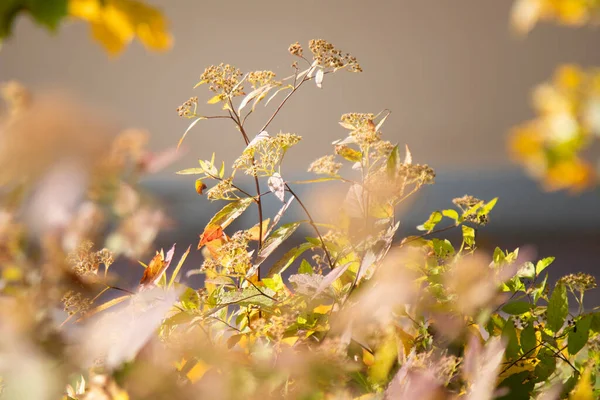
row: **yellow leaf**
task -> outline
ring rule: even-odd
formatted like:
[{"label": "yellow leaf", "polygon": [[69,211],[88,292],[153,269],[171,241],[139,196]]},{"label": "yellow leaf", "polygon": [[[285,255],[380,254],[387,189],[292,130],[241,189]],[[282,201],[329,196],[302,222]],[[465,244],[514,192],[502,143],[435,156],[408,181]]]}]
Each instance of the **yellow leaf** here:
[{"label": "yellow leaf", "polygon": [[396,332],[402,344],[405,358],[410,353],[414,343],[414,337],[402,329],[398,327],[397,326],[396,331]]},{"label": "yellow leaf", "polygon": [[[259,226],[257,223],[256,225],[247,231],[250,236],[249,240],[256,241],[258,241],[260,233],[259,232]],[[266,218],[262,223],[262,227],[263,239],[265,235],[270,222],[270,218]]]},{"label": "yellow leaf", "polygon": [[156,9],[140,1],[134,0],[69,0],[69,13],[72,17],[90,22],[93,37],[102,44],[105,49],[111,54],[118,54],[136,35],[146,48],[154,50],[165,50],[171,47],[172,39],[167,29],[167,24],[162,14]]},{"label": "yellow leaf", "polygon": [[313,312],[319,314],[326,314],[331,310],[332,306],[333,305],[319,305],[313,309]]},{"label": "yellow leaf", "polygon": [[375,358],[373,354],[365,349],[363,349],[363,356],[362,358],[363,362],[365,365],[370,367],[371,366],[375,363]]},{"label": "yellow leaf", "polygon": [[571,393],[569,397],[570,400],[594,400],[595,396],[594,398],[592,383],[590,377],[590,373],[589,369],[586,369],[581,376],[577,384],[574,389]]},{"label": "yellow leaf", "polygon": [[189,380],[193,383],[199,381],[210,368],[210,366],[199,359],[197,362],[186,375]]},{"label": "yellow leaf", "polygon": [[220,93],[219,95],[215,95],[215,96],[208,100],[207,104],[215,104],[221,101],[222,101],[222,96]]},{"label": "yellow leaf", "polygon": [[290,346],[290,347],[294,345],[298,340],[299,338],[296,336],[292,336],[294,337],[289,337],[281,339],[281,343],[283,343]]},{"label": "yellow leaf", "polygon": [[397,359],[398,353],[398,349],[395,335],[391,331],[384,339],[375,352],[373,365],[369,369],[368,373],[371,380],[376,383],[383,383],[387,381],[389,373],[394,364]]}]

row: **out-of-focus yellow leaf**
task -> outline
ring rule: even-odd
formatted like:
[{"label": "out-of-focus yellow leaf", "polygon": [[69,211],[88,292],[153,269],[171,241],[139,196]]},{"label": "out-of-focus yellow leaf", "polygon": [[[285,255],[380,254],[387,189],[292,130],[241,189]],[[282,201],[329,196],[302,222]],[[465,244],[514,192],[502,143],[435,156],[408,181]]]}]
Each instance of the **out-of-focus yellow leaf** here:
[{"label": "out-of-focus yellow leaf", "polygon": [[590,372],[588,367],[583,373],[574,389],[571,393],[569,397],[570,400],[594,400],[595,398],[593,391],[592,383],[590,377]]},{"label": "out-of-focus yellow leaf", "polygon": [[90,23],[93,37],[102,44],[105,49],[112,55],[119,54],[136,35],[145,47],[152,50],[166,50],[171,47],[172,39],[168,31],[166,21],[160,11],[140,1],[134,0],[69,0],[69,14],[76,19],[81,19]]},{"label": "out-of-focus yellow leaf", "polygon": [[298,340],[299,338],[296,336],[292,336],[294,337],[289,337],[281,339],[281,343],[285,344],[289,346],[293,346]]},{"label": "out-of-focus yellow leaf", "polygon": [[333,305],[319,305],[313,309],[313,312],[319,314],[326,314],[331,310],[332,306]]},{"label": "out-of-focus yellow leaf", "polygon": [[199,359],[194,366],[188,371],[186,375],[189,380],[193,383],[199,381],[210,368],[210,366]]},{"label": "out-of-focus yellow leaf", "polygon": [[375,360],[375,359],[374,355],[370,352],[363,348],[363,355],[362,359],[364,364],[367,366],[371,366],[374,364]]},{"label": "out-of-focus yellow leaf", "polygon": [[588,188],[595,183],[594,170],[587,162],[577,159],[560,162],[552,167],[548,169],[545,181],[545,186],[547,190],[559,190],[569,188],[575,191],[580,191]]},{"label": "out-of-focus yellow leaf", "polygon": [[369,369],[369,378],[375,383],[382,383],[386,381],[388,377],[388,375],[396,360],[398,355],[398,345],[397,347],[396,337],[393,332],[390,332],[382,342],[375,352],[373,365]]}]

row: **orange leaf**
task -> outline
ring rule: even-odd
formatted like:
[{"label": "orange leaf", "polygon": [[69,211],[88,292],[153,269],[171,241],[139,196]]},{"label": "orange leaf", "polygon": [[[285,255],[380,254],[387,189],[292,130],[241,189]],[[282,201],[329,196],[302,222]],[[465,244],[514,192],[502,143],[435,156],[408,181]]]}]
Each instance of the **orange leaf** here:
[{"label": "orange leaf", "polygon": [[140,281],[140,286],[144,286],[155,285],[161,277],[168,267],[171,261],[174,254],[175,249],[175,245],[168,251],[166,258],[165,258],[162,250],[155,255],[145,270],[142,278]]},{"label": "orange leaf", "polygon": [[200,241],[198,245],[198,249],[199,249],[206,244],[212,241],[222,238],[224,234],[222,227],[219,225],[207,226],[204,231],[200,236]]}]

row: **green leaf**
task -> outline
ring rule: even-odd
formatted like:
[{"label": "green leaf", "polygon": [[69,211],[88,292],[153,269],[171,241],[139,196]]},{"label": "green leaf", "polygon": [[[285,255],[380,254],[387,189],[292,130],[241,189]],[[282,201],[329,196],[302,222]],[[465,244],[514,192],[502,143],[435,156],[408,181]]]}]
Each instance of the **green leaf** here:
[{"label": "green leaf", "polygon": [[532,295],[533,303],[536,304],[541,296],[544,294],[546,287],[548,276],[548,274],[546,274],[542,282],[537,283],[532,291]]},{"label": "green leaf", "polygon": [[300,266],[298,270],[299,274],[307,274],[312,275],[314,272],[312,267],[309,262],[304,259],[303,259]]},{"label": "green leaf", "polygon": [[534,370],[534,374],[537,378],[538,381],[544,381],[552,375],[556,369],[556,359],[554,355],[554,352],[546,347],[542,346],[539,350],[537,357],[540,362],[536,366]]},{"label": "green leaf", "polygon": [[506,355],[509,359],[513,359],[518,356],[519,348],[519,344],[516,332],[512,318],[507,320],[502,331],[502,337],[506,340],[507,344],[506,351]]},{"label": "green leaf", "polygon": [[417,227],[417,229],[424,231],[431,232],[435,227],[442,219],[443,217],[442,213],[438,211],[434,211],[430,216],[428,220],[423,223],[423,224]]},{"label": "green leaf", "polygon": [[462,225],[463,240],[465,244],[466,244],[472,248],[475,244],[475,229],[466,225]]},{"label": "green leaf", "polygon": [[496,265],[500,265],[505,259],[505,255],[503,251],[498,247],[496,247],[493,254],[493,261]]},{"label": "green leaf", "polygon": [[520,338],[520,342],[522,350],[524,355],[527,354],[537,346],[537,341],[535,333],[535,329],[533,324],[531,321],[521,332]]},{"label": "green leaf", "polygon": [[535,269],[536,276],[537,275],[538,275],[551,264],[555,259],[555,257],[547,257],[537,262]]},{"label": "green leaf", "polygon": [[255,286],[245,287],[243,290],[234,290],[223,293],[220,297],[220,304],[236,304],[242,306],[252,305],[267,306],[271,306],[274,304],[274,300],[266,296],[274,296],[276,293],[267,287],[261,288],[260,292]]},{"label": "green leaf", "polygon": [[525,301],[515,301],[505,305],[502,309],[502,311],[506,312],[507,314],[516,315],[520,315],[530,311],[531,309],[531,304]]},{"label": "green leaf", "polygon": [[523,264],[523,266],[517,271],[517,276],[521,278],[532,279],[536,276],[534,264],[530,262],[527,262]]},{"label": "green leaf", "polygon": [[7,37],[11,34],[13,24],[16,17],[23,7],[22,0],[2,0],[0,3],[0,40]]},{"label": "green leaf", "polygon": [[568,352],[572,355],[577,354],[586,344],[588,340],[590,328],[593,316],[588,314],[578,319],[575,323],[575,325],[568,335]]},{"label": "green leaf", "polygon": [[511,375],[500,383],[499,388],[502,392],[505,388],[507,391],[506,395],[500,397],[496,397],[496,399],[511,400],[529,400],[531,392],[533,391],[535,384],[530,378],[529,373],[530,372],[525,371]]},{"label": "green leaf", "polygon": [[388,177],[393,178],[395,178],[397,172],[401,163],[400,155],[399,150],[399,145],[395,145],[388,158],[387,163],[387,171]]},{"label": "green leaf", "polygon": [[68,14],[68,0],[24,0],[24,5],[37,23],[46,27],[52,31],[56,30],[59,24]]},{"label": "green leaf", "polygon": [[271,276],[273,277],[261,279],[263,280],[262,281],[266,287],[270,289],[275,293],[276,293],[285,288],[285,286],[282,279],[280,274],[275,274]]},{"label": "green leaf", "polygon": [[452,209],[448,209],[442,211],[443,216],[450,218],[456,221],[458,221],[459,217],[459,215],[457,211]]},{"label": "green leaf", "polygon": [[592,315],[592,320],[590,328],[593,332],[598,333],[600,333],[600,312],[596,312],[590,315]]},{"label": "green leaf", "polygon": [[181,170],[176,172],[176,174],[183,175],[193,175],[204,174],[204,169],[202,168],[189,168],[187,169]]},{"label": "green leaf", "polygon": [[207,227],[212,226],[221,226],[223,229],[233,222],[237,218],[245,211],[254,200],[253,198],[245,198],[235,201],[231,202],[224,207],[218,212],[214,216],[207,225]]},{"label": "green leaf", "polygon": [[493,199],[481,207],[481,208],[477,213],[479,216],[484,215],[486,215],[490,213],[496,204],[498,199],[499,198],[495,198]]},{"label": "green leaf", "polygon": [[293,248],[286,253],[281,259],[276,262],[266,276],[271,276],[275,274],[279,274],[283,272],[301,255],[306,251],[314,247],[313,243],[304,243],[300,245]]},{"label": "green leaf", "polygon": [[561,284],[557,284],[549,300],[547,311],[547,326],[552,332],[557,333],[563,326],[568,313],[568,304],[567,291],[565,286]]},{"label": "green leaf", "polygon": [[445,258],[451,256],[456,252],[450,241],[446,239],[442,240],[441,239],[433,238],[432,241],[433,247],[435,254],[438,258]]}]

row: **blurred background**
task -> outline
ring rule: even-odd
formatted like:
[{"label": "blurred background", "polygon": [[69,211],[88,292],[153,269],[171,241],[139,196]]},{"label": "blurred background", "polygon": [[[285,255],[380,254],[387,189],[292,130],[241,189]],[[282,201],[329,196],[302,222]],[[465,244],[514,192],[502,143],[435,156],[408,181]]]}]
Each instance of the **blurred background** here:
[{"label": "blurred background", "polygon": [[[0,81],[17,80],[33,90],[56,88],[69,91],[112,117],[122,126],[149,130],[151,148],[158,151],[175,146],[190,121],[178,118],[175,108],[191,96],[209,99],[207,91],[193,88],[205,66],[226,62],[245,70],[272,69],[280,78],[291,74],[291,59],[285,49],[295,41],[305,44],[311,38],[323,38],[357,57],[365,72],[361,74],[339,74],[324,81],[323,88],[309,87],[298,93],[270,127],[270,131],[294,132],[305,138],[286,158],[286,179],[303,179],[309,162],[331,151],[331,142],[345,134],[337,122],[342,113],[392,111],[383,130],[387,140],[410,146],[415,162],[430,164],[437,172],[437,184],[425,187],[401,216],[402,229],[408,234],[434,210],[451,207],[452,198],[468,194],[487,200],[500,197],[489,225],[480,231],[480,243],[510,249],[527,246],[537,251],[537,257],[557,256],[556,267],[549,270],[552,278],[570,272],[581,271],[597,275],[600,244],[600,204],[597,188],[575,196],[564,192],[546,193],[510,160],[506,142],[509,129],[534,115],[530,102],[532,88],[551,77],[558,64],[575,63],[585,67],[600,65],[600,53],[596,49],[600,32],[590,27],[575,29],[542,23],[524,38],[513,33],[509,26],[512,1],[406,1],[366,2],[361,0],[284,2],[271,0],[216,2],[189,0],[147,2],[163,9],[176,42],[167,54],[151,53],[135,42],[117,57],[108,57],[101,47],[92,45],[87,25],[74,23],[64,25],[52,36],[25,17],[17,19],[12,37],[4,43],[0,55]],[[209,159],[213,151],[229,165],[245,146],[233,127],[218,121],[202,121],[186,138],[182,157],[163,171],[143,180],[144,185],[162,199],[175,223],[168,236],[160,236],[158,246],[196,244],[200,232],[219,205],[210,203],[195,192],[193,178],[173,174],[178,170],[196,165],[198,159]],[[257,112],[249,126],[259,128],[267,112]]]}]

